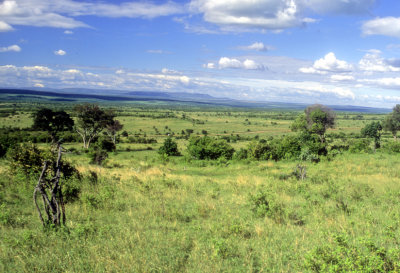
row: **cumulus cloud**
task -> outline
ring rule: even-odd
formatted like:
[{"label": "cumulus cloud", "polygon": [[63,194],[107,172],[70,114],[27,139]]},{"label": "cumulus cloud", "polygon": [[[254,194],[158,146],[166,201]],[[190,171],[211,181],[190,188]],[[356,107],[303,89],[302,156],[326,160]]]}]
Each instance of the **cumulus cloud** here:
[{"label": "cumulus cloud", "polygon": [[252,44],[247,46],[242,46],[238,47],[239,49],[243,50],[247,50],[264,51],[268,51],[274,49],[272,46],[266,45],[264,43],[260,42],[256,42]]},{"label": "cumulus cloud", "polygon": [[244,60],[243,62],[235,58],[221,57],[218,63],[219,68],[221,69],[232,68],[237,69],[256,70],[262,70],[266,68],[263,65],[259,64],[252,60],[248,59]]},{"label": "cumulus cloud", "polygon": [[11,51],[16,52],[20,52],[21,50],[21,48],[17,45],[10,45],[12,46],[4,47],[0,47],[0,52],[9,52]]},{"label": "cumulus cloud", "polygon": [[192,0],[190,4],[191,10],[202,14],[205,21],[216,24],[220,26],[267,29],[274,30],[278,30],[301,25],[305,21],[299,15],[298,4],[293,0],[278,1],[256,0],[249,1],[233,0]]},{"label": "cumulus cloud", "polygon": [[360,70],[370,72],[396,72],[400,71],[400,64],[398,60],[386,60],[379,55],[381,55],[381,51],[377,50],[370,50],[359,62],[359,66]]},{"label": "cumulus cloud", "polygon": [[3,21],[0,21],[0,32],[5,32],[13,30],[12,26],[11,26]]},{"label": "cumulus cloud", "polygon": [[354,76],[348,75],[340,75],[334,74],[336,75],[331,75],[331,77],[330,77],[332,81],[350,81],[355,80]]},{"label": "cumulus cloud", "polygon": [[137,1],[124,2],[119,4],[113,4],[101,2],[84,1],[64,0],[52,1],[54,0],[5,0],[0,5],[0,15],[2,19],[0,23],[0,30],[7,31],[12,29],[12,25],[25,25],[41,27],[50,27],[70,29],[81,27],[90,27],[85,23],[74,19],[74,17],[81,16],[95,16],[117,18],[121,17],[134,18],[152,18],[184,12],[182,6],[173,2],[167,2],[163,4],[155,4],[151,2]]},{"label": "cumulus cloud", "polygon": [[55,51],[54,50],[54,54],[59,56],[63,56],[67,54],[66,53],[64,50],[60,49]]},{"label": "cumulus cloud", "polygon": [[364,22],[362,26],[362,33],[365,35],[380,35],[389,36],[393,37],[400,38],[400,17],[387,17],[379,18],[380,17]]},{"label": "cumulus cloud", "polygon": [[312,67],[305,67],[299,69],[299,71],[303,73],[318,74],[325,74],[329,72],[348,72],[352,70],[352,65],[348,64],[347,62],[342,60],[338,60],[333,52],[330,52],[324,56],[324,58],[319,59],[315,61]]},{"label": "cumulus cloud", "polygon": [[247,30],[251,29],[272,30],[281,30],[289,28],[301,26],[307,23],[315,22],[317,20],[305,16],[311,11],[318,14],[359,14],[368,12],[369,8],[374,4],[375,0],[347,0],[343,1],[321,0],[192,0],[189,6],[192,12],[202,14],[203,18],[206,22],[215,24],[226,30]]}]

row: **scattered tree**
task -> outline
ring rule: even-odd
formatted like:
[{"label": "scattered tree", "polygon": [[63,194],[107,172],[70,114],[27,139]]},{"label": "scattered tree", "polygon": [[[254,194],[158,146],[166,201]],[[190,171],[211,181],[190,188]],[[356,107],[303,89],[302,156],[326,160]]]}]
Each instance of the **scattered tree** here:
[{"label": "scattered tree", "polygon": [[158,153],[162,155],[173,156],[178,156],[180,155],[177,144],[171,137],[167,137],[169,138],[165,139],[164,143],[160,148],[158,152]]},{"label": "scattered tree", "polygon": [[82,137],[84,149],[88,149],[92,140],[106,127],[114,122],[114,116],[113,112],[109,111],[105,111],[101,109],[98,105],[94,104],[81,104],[74,107],[77,115],[77,123],[76,130],[78,134]]},{"label": "scattered tree", "polygon": [[377,122],[372,122],[366,125],[361,131],[361,135],[364,137],[373,138],[374,140],[374,150],[375,150],[380,147],[380,141],[382,129],[382,126],[379,121],[375,121]]},{"label": "scattered tree", "polygon": [[113,142],[115,146],[116,144],[116,137],[118,132],[122,130],[123,126],[118,120],[113,120],[107,125],[106,130],[106,131],[108,135],[111,139],[112,143]]},{"label": "scattered tree", "polygon": [[43,108],[33,114],[33,124],[32,128],[36,130],[47,131],[50,135],[52,139],[52,143],[58,141],[58,133],[64,131],[71,131],[74,125],[73,119],[64,111],[54,111],[47,108]]},{"label": "scattered tree", "polygon": [[325,133],[328,128],[334,128],[336,115],[331,109],[325,106],[319,104],[315,104],[306,108],[303,115],[300,115],[294,122],[290,128],[294,131],[300,131],[304,133],[315,134],[319,136],[321,143],[325,143]]},{"label": "scattered tree", "polygon": [[397,133],[400,129],[400,104],[397,104],[393,109],[392,113],[385,117],[385,119],[383,122],[382,126],[385,131],[387,131],[391,132],[395,140],[397,140]]}]

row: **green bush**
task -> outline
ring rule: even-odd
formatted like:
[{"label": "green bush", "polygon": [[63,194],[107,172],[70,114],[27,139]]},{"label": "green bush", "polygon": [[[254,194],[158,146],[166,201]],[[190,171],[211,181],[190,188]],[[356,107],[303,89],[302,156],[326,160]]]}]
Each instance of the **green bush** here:
[{"label": "green bush", "polygon": [[390,141],[386,143],[385,143],[383,147],[384,150],[389,153],[400,153],[400,142],[394,141]]},{"label": "green bush", "polygon": [[370,141],[367,139],[354,139],[349,142],[349,151],[352,153],[367,152],[371,152],[372,150],[370,147]]},{"label": "green bush", "polygon": [[171,137],[167,137],[169,138],[165,139],[164,144],[159,148],[158,153],[162,155],[173,156],[178,156],[180,155],[177,144]]},{"label": "green bush", "polygon": [[235,150],[233,147],[228,144],[225,140],[219,139],[219,140],[206,136],[202,137],[191,137],[189,140],[189,144],[187,148],[190,155],[198,159],[211,159],[213,160],[218,158],[223,157],[227,159],[231,159]]},{"label": "green bush", "polygon": [[385,248],[376,246],[374,243],[368,240],[361,240],[356,244],[351,244],[345,235],[340,234],[334,236],[334,243],[332,244],[319,246],[305,256],[305,267],[314,272],[399,272],[400,268],[400,253],[399,249],[386,250]]}]

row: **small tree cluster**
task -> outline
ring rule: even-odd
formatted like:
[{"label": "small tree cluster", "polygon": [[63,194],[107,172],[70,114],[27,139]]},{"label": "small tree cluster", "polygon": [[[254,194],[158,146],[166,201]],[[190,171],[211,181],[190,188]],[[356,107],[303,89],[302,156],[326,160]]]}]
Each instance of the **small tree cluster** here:
[{"label": "small tree cluster", "polygon": [[170,137],[169,136],[166,140],[165,138],[164,144],[159,148],[158,153],[162,155],[171,156],[179,156],[180,154],[178,150],[178,146],[176,142]]},{"label": "small tree cluster", "polygon": [[232,146],[231,146],[224,140],[220,139],[216,139],[206,136],[202,137],[191,137],[189,140],[188,150],[189,154],[197,159],[217,159],[223,157],[227,159],[231,159],[235,150]]}]

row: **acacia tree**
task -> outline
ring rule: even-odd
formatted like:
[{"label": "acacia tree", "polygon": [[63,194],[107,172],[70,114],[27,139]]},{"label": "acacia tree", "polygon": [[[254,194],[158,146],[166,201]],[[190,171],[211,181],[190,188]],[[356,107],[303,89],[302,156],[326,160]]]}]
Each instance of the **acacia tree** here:
[{"label": "acacia tree", "polygon": [[374,140],[374,150],[375,150],[380,147],[380,141],[382,129],[382,127],[379,121],[375,122],[372,122],[366,125],[361,131],[361,135],[364,137],[373,138]]},{"label": "acacia tree", "polygon": [[325,143],[325,133],[328,128],[334,128],[336,116],[334,112],[329,108],[320,104],[315,104],[308,107],[304,110],[304,114],[300,115],[291,126],[292,131],[299,131],[312,134],[315,134],[319,136],[321,143]]},{"label": "acacia tree", "polygon": [[64,131],[69,131],[73,129],[74,123],[73,119],[64,111],[54,111],[47,108],[43,108],[33,114],[33,122],[32,129],[46,131],[50,134],[53,143],[58,141],[58,133]]},{"label": "acacia tree", "polygon": [[397,140],[397,133],[400,129],[400,106],[398,103],[393,109],[392,113],[391,113],[387,116],[383,122],[382,126],[385,131],[387,131],[391,132],[395,140]]},{"label": "acacia tree", "polygon": [[111,139],[111,140],[114,144],[114,145],[116,144],[116,140],[117,132],[121,131],[123,127],[123,125],[117,120],[113,120],[107,125],[106,130],[106,131],[108,135]]},{"label": "acacia tree", "polygon": [[113,122],[114,117],[114,113],[111,111],[105,111],[101,109],[98,105],[94,104],[81,104],[75,106],[75,111],[77,115],[77,125],[75,128],[76,132],[82,137],[83,143],[83,148],[88,149],[92,140],[104,129]]}]

